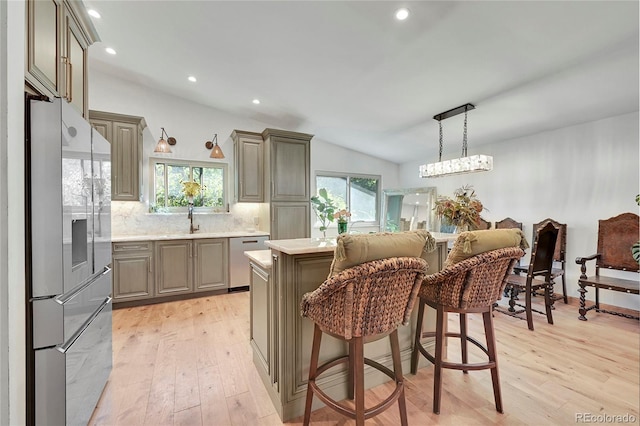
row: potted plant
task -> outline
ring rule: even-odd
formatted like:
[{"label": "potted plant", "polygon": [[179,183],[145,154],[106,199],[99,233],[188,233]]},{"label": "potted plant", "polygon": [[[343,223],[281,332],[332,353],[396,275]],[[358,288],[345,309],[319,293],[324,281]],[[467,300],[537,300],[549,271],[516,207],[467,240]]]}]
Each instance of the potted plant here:
[{"label": "potted plant", "polygon": [[320,188],[317,195],[311,197],[311,201],[313,209],[321,224],[319,229],[323,234],[323,238],[326,238],[326,231],[330,222],[334,221],[334,214],[337,207],[332,199],[328,195],[326,188]]},{"label": "potted plant", "polygon": [[478,229],[478,221],[483,210],[483,205],[476,196],[472,186],[466,185],[455,190],[453,199],[442,195],[436,202],[434,209],[438,217],[446,224],[456,226],[456,231],[459,232]]},{"label": "potted plant", "polygon": [[351,218],[351,213],[345,209],[343,209],[339,211],[334,213],[333,216],[334,219],[337,219],[338,229],[338,233],[341,234],[346,233],[348,228],[348,223],[350,216]]}]

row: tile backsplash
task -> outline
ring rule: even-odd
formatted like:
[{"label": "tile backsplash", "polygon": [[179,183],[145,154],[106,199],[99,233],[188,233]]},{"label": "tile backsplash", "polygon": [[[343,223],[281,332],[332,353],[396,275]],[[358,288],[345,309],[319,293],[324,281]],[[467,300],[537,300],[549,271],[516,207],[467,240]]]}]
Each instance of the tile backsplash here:
[{"label": "tile backsplash", "polygon": [[[111,201],[111,227],[113,236],[173,234],[188,233],[190,222],[186,213],[149,213],[147,204],[141,202],[119,201]],[[260,204],[246,203],[231,204],[229,213],[203,214],[195,213],[193,220],[194,226],[200,226],[200,232],[222,232],[245,231],[255,229],[266,229],[262,223],[257,228],[254,224],[254,218],[258,217]]]}]

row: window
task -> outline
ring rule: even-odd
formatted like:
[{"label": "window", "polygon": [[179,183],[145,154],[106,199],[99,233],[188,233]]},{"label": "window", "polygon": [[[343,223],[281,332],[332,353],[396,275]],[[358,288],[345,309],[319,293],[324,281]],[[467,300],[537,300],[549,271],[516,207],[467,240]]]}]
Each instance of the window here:
[{"label": "window", "polygon": [[183,190],[182,182],[189,181],[198,182],[201,186],[200,194],[194,197],[194,208],[201,211],[220,212],[224,211],[227,203],[226,187],[227,165],[223,163],[203,163],[175,160],[166,161],[162,159],[150,159],[151,165],[151,199],[152,211],[161,212],[181,211],[186,210],[189,201]]},{"label": "window", "polygon": [[374,224],[379,222],[379,198],[381,177],[377,175],[366,175],[324,172],[320,172],[316,174],[316,192],[322,188],[326,189],[330,198],[332,199],[339,209],[347,209],[351,214],[350,222],[360,221]]}]

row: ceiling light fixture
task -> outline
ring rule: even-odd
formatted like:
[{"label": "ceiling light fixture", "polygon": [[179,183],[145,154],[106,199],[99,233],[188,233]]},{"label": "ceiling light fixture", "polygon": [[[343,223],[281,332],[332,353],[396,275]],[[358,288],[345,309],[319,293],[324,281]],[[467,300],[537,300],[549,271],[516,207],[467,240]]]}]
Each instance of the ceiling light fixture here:
[{"label": "ceiling light fixture", "polygon": [[191,82],[197,82],[197,80],[195,76],[189,76],[188,79]]},{"label": "ceiling light fixture", "polygon": [[89,9],[87,12],[89,15],[95,18],[100,19],[101,17],[100,13],[93,9]]},{"label": "ceiling light fixture", "polygon": [[116,52],[113,48],[109,47],[108,47],[104,50],[108,53],[115,56]]},{"label": "ceiling light fixture", "polygon": [[407,19],[409,15],[409,10],[406,8],[401,8],[396,11],[395,16],[397,20],[402,20],[400,21]]},{"label": "ceiling light fixture", "polygon": [[225,157],[217,141],[217,134],[215,134],[212,140],[213,141],[207,141],[205,144],[206,148],[212,150],[211,155],[210,153],[210,158],[219,159],[224,159]]},{"label": "ceiling light fixture", "polygon": [[[433,118],[439,122],[439,162],[420,165],[420,177],[425,178],[440,177],[449,175],[460,174],[483,171],[489,171],[493,169],[493,157],[486,155],[479,155],[467,156],[467,112],[476,108],[473,104],[468,103],[436,115]],[[462,157],[451,160],[442,161],[443,137],[442,120],[459,114],[465,112],[462,146]]]},{"label": "ceiling light fixture", "polygon": [[253,99],[252,103],[257,105],[260,104],[260,100],[258,99]]},{"label": "ceiling light fixture", "polygon": [[[169,137],[164,128],[161,128],[161,136],[154,150],[155,153],[172,153],[171,149],[170,149],[169,145],[175,145],[177,141],[174,137]],[[164,139],[164,136],[167,136],[167,139]]]}]

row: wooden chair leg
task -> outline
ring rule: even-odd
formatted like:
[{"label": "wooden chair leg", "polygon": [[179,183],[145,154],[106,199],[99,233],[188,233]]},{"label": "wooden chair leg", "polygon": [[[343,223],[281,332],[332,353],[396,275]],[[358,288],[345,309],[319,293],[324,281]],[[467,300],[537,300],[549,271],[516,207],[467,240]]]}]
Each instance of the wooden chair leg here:
[{"label": "wooden chair leg", "polygon": [[[459,313],[460,329],[460,339],[461,349],[462,363],[467,365],[468,361],[467,340],[467,319],[465,313]],[[468,370],[463,370],[463,374],[468,374]]]},{"label": "wooden chair leg", "polygon": [[364,397],[364,352],[363,348],[364,344],[362,337],[356,337],[352,339],[355,340],[354,345],[354,371],[355,393],[356,426],[364,426],[364,410],[365,412]]},{"label": "wooden chair leg", "polygon": [[525,307],[527,322],[529,330],[534,330],[533,320],[532,307],[532,300],[531,289],[527,288],[525,292]]},{"label": "wooden chair leg", "polygon": [[440,406],[442,386],[442,370],[443,352],[445,337],[445,328],[444,324],[445,320],[445,313],[442,305],[438,305],[436,312],[436,335],[434,377],[434,386],[433,407],[433,411],[436,415],[440,413]]},{"label": "wooden chair leg", "polygon": [[317,372],[319,353],[322,335],[322,331],[316,323],[314,326],[314,336],[312,346],[312,350],[310,362],[308,382],[306,398],[305,411],[303,422],[303,426],[308,426],[310,423],[310,417],[312,408],[313,394],[311,383],[315,383]]},{"label": "wooden chair leg", "polygon": [[549,285],[545,287],[545,308],[546,312],[547,320],[549,324],[553,324],[552,310],[553,306],[553,297],[552,299],[553,291],[553,280]]},{"label": "wooden chair leg", "polygon": [[563,300],[566,305],[567,303],[568,305],[568,299],[566,285],[566,278],[564,273],[563,272],[561,279],[562,277]]},{"label": "wooden chair leg", "polygon": [[399,393],[398,402],[401,422],[401,426],[407,426],[408,424],[406,405],[404,387],[404,382],[402,369],[402,365],[399,346],[398,333],[396,328],[389,336],[391,345],[395,379],[396,384],[401,386],[400,395]]},{"label": "wooden chair leg", "polygon": [[418,298],[418,314],[417,319],[415,336],[411,359],[411,374],[417,374],[420,353],[418,348],[421,344],[423,321],[424,316],[425,304],[422,300]]},{"label": "wooden chair leg", "polygon": [[347,381],[348,391],[348,395],[347,395],[350,400],[354,400],[354,388],[355,384],[354,377],[354,356],[355,352],[354,345],[354,339],[349,340],[349,345],[348,352],[349,350],[348,375]]},{"label": "wooden chair leg", "polygon": [[493,323],[493,318],[490,311],[483,313],[483,317],[489,362],[495,362],[495,366],[491,370],[492,381],[494,393],[495,404],[497,412],[503,413],[501,393],[497,359],[496,342]]}]

